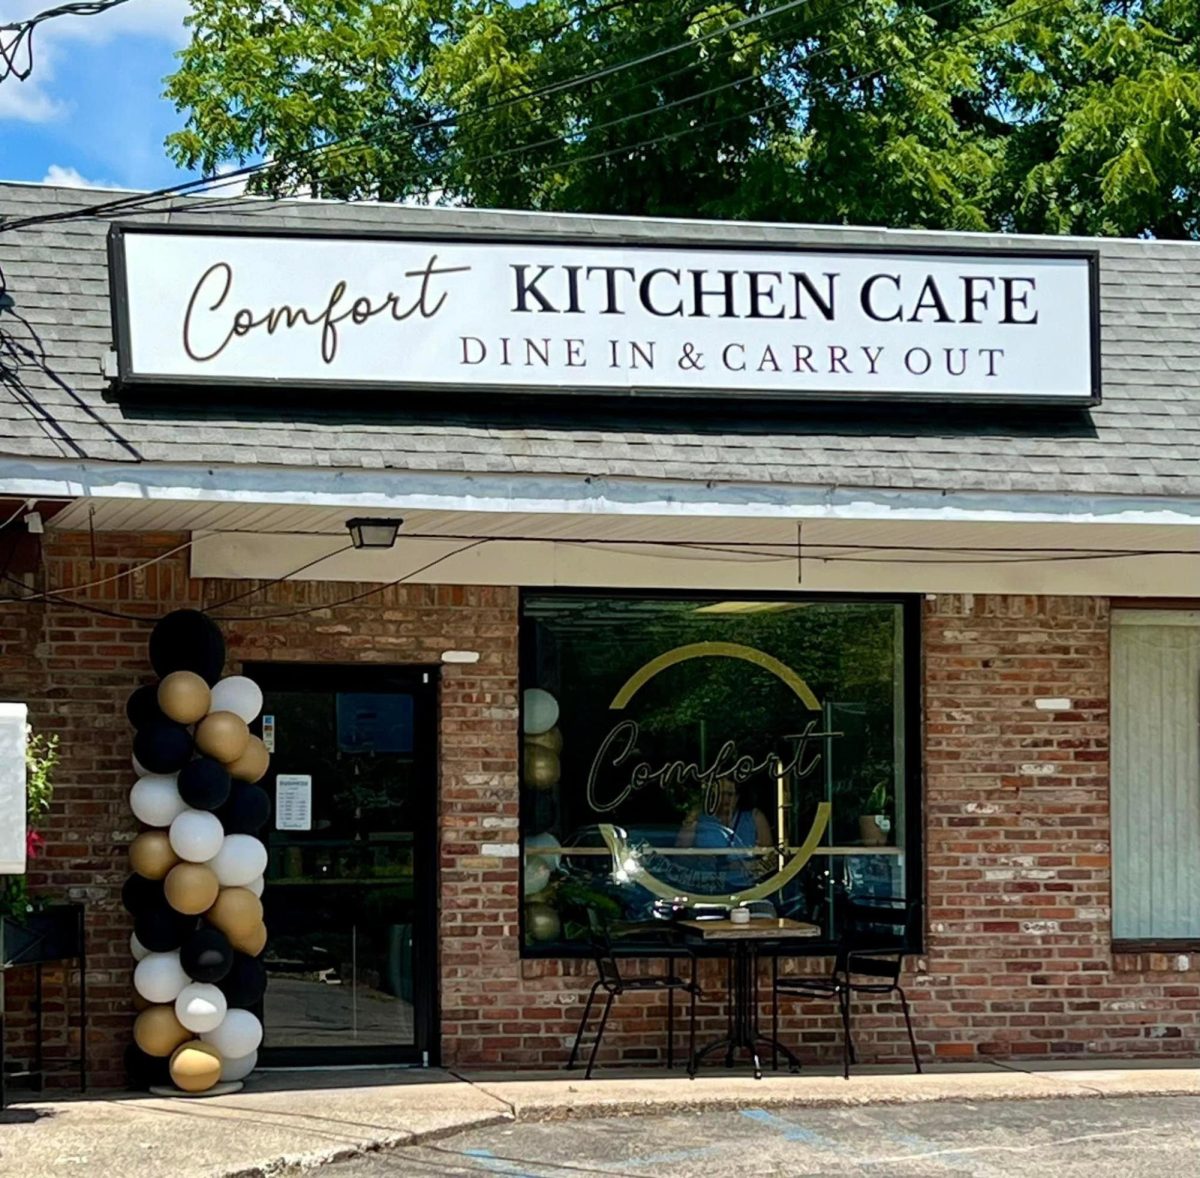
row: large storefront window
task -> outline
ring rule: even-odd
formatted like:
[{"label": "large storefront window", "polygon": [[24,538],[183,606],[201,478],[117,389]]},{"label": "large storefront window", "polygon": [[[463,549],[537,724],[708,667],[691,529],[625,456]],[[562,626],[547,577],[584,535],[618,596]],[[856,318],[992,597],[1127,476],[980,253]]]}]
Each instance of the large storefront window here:
[{"label": "large storefront window", "polygon": [[523,938],[526,953],[562,953],[588,948],[590,928],[652,921],[674,908],[754,902],[758,908],[818,923],[833,941],[840,896],[902,899],[915,892],[911,868],[920,826],[909,755],[906,667],[915,656],[910,607],[897,600],[760,599],[538,592],[524,596],[522,627],[522,772]]}]

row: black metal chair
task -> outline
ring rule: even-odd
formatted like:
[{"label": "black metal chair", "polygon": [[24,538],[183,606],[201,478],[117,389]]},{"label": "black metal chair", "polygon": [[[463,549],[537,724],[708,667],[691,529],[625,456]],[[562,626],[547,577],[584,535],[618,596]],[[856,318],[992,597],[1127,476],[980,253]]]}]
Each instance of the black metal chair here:
[{"label": "black metal chair", "polygon": [[[674,1012],[676,990],[690,994],[688,1073],[694,1075],[696,1000],[701,991],[697,981],[697,956],[684,943],[676,931],[669,928],[639,925],[638,956],[662,956],[669,964],[665,974],[627,977],[622,973],[609,926],[593,911],[589,911],[588,918],[595,962],[598,975],[590,990],[567,1065],[568,1070],[575,1066],[597,992],[602,989],[606,992],[605,1004],[591,1050],[584,1079],[590,1079],[614,1000],[625,992],[666,991],[668,998],[667,1025],[667,1068],[674,1068]],[[675,973],[674,963],[678,958],[688,958],[691,964],[689,981]]]},{"label": "black metal chair", "polygon": [[[845,899],[839,906],[840,934],[832,972],[828,975],[779,975],[779,957],[772,959],[772,1034],[777,1040],[780,997],[837,1000],[843,1025],[843,1072],[848,1081],[850,1065],[857,1062],[851,1033],[852,1003],[854,995],[878,997],[895,994],[902,1009],[916,1072],[922,1071],[907,999],[899,980],[908,946],[914,943],[920,927],[920,904],[874,898],[866,900]],[[777,1052],[772,1063],[778,1068]]]}]

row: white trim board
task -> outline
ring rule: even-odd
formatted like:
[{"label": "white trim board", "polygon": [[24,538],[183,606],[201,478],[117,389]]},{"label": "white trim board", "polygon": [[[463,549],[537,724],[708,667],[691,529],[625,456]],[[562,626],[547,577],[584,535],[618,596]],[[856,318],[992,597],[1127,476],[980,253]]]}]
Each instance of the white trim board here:
[{"label": "white trim board", "polygon": [[1167,525],[1200,525],[1200,497],[1133,497],[1073,494],[845,488],[811,485],[688,482],[553,475],[481,475],[403,471],[371,471],[257,466],[176,466],[153,464],[89,463],[0,459],[0,496],[54,499],[99,498],[322,506],[359,510],[461,510],[527,513],[812,519],[869,519]]}]

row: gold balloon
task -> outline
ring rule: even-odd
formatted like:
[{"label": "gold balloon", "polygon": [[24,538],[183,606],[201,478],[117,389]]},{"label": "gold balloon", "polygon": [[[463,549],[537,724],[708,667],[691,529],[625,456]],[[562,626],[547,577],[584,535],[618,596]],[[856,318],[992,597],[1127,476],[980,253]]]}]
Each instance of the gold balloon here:
[{"label": "gold balloon", "polygon": [[212,712],[198,724],[195,733],[195,745],[200,752],[226,764],[237,761],[246,750],[250,737],[247,725],[239,716],[231,712]]},{"label": "gold balloon", "polygon": [[178,1021],[173,1004],[155,1004],[145,1007],[134,1022],[134,1039],[140,1049],[149,1055],[157,1057],[168,1057],[183,1043],[194,1035]]},{"label": "gold balloon", "polygon": [[226,767],[231,776],[239,780],[255,784],[264,777],[269,768],[270,756],[261,738],[251,735],[244,751],[236,760],[227,764]]},{"label": "gold balloon", "polygon": [[229,940],[232,947],[252,957],[257,957],[262,953],[266,946],[268,935],[265,924],[261,921],[250,932],[244,935],[229,935]]},{"label": "gold balloon", "polygon": [[203,1092],[213,1087],[219,1081],[222,1063],[220,1053],[209,1044],[195,1038],[177,1047],[170,1059],[169,1069],[171,1078],[178,1088],[193,1093]]},{"label": "gold balloon", "polygon": [[557,784],[561,773],[560,759],[556,753],[549,749],[538,745],[526,744],[524,751],[524,780],[526,785],[538,789],[547,789]]},{"label": "gold balloon", "polygon": [[525,911],[527,932],[532,941],[545,942],[556,940],[561,933],[561,922],[557,911],[546,903],[528,903]]},{"label": "gold balloon", "polygon": [[200,915],[212,907],[218,896],[220,889],[218,878],[212,869],[202,864],[186,862],[178,864],[167,874],[164,885],[165,898],[173,909],[185,915]]},{"label": "gold balloon", "polygon": [[129,845],[129,857],[132,870],[143,877],[154,880],[163,879],[180,860],[171,846],[167,832],[160,830],[150,830],[139,834]]},{"label": "gold balloon", "polygon": [[206,917],[209,922],[227,935],[231,942],[250,938],[263,920],[263,909],[260,899],[247,889],[239,887],[222,888]]},{"label": "gold balloon", "polygon": [[543,733],[526,735],[524,739],[527,746],[534,746],[547,749],[556,754],[562,753],[563,741],[561,730],[556,726]]},{"label": "gold balloon", "polygon": [[158,686],[157,699],[160,710],[169,718],[185,725],[197,723],[207,715],[211,701],[210,689],[202,677],[190,671],[176,671],[167,675]]}]

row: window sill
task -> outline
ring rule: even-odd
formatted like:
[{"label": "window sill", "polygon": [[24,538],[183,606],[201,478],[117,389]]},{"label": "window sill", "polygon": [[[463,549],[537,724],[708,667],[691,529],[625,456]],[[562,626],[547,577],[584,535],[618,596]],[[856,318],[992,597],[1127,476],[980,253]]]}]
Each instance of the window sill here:
[{"label": "window sill", "polygon": [[1177,973],[1200,971],[1200,939],[1194,938],[1172,939],[1115,940],[1112,944],[1114,970],[1120,972],[1156,972]]}]

